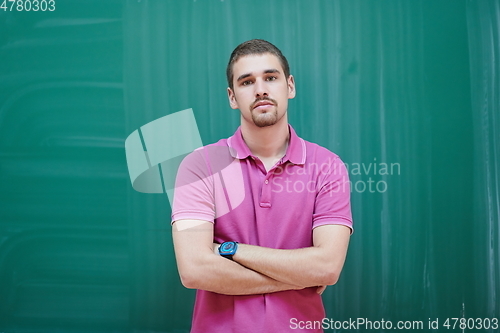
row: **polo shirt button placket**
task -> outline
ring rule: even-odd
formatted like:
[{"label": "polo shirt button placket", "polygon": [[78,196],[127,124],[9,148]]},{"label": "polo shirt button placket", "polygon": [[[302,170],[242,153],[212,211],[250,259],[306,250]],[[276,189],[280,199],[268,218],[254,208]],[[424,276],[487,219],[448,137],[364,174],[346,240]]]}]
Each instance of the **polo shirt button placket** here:
[{"label": "polo shirt button placket", "polygon": [[265,186],[269,184],[269,180],[267,179],[264,180],[264,185],[262,188],[261,198],[260,207],[265,208],[270,208],[271,206],[271,201],[270,203],[271,197],[271,187],[267,186]]}]

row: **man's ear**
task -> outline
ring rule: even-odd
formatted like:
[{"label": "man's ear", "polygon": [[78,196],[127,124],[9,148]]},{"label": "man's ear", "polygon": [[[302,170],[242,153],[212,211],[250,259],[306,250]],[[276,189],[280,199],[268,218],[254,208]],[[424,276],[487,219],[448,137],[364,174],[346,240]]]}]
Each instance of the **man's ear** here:
[{"label": "man's ear", "polygon": [[228,98],[230,106],[233,109],[239,109],[239,107],[235,97],[234,92],[229,86],[227,89]]},{"label": "man's ear", "polygon": [[288,80],[287,78],[288,90],[288,99],[292,99],[294,98],[296,94],[294,78],[292,75],[289,75]]}]

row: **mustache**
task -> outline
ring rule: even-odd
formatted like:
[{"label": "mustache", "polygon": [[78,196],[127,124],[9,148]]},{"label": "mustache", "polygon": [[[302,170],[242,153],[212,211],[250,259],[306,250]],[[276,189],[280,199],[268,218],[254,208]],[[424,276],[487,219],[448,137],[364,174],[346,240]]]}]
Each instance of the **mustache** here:
[{"label": "mustache", "polygon": [[251,110],[253,110],[256,104],[263,101],[267,101],[272,103],[273,105],[277,106],[277,101],[271,98],[267,97],[263,97],[255,100],[251,105]]}]

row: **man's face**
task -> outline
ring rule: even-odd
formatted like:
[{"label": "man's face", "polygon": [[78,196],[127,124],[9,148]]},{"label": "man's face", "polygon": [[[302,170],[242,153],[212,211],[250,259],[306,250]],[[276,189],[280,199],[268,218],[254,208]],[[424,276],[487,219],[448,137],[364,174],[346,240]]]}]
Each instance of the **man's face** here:
[{"label": "man's face", "polygon": [[233,68],[233,89],[228,88],[228,96],[230,104],[233,109],[240,109],[243,120],[259,127],[272,126],[281,120],[285,115],[287,111],[288,99],[294,98],[295,94],[294,78],[290,75],[286,79],[283,69],[279,60],[275,55],[268,53],[244,56],[234,63]]}]

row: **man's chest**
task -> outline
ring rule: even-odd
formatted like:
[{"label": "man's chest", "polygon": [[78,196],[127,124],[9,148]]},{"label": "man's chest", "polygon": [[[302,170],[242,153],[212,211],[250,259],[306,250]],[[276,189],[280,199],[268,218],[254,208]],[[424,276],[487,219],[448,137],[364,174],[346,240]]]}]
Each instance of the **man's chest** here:
[{"label": "man's chest", "polygon": [[[224,240],[234,240],[246,243],[277,248],[294,248],[311,245],[312,221],[314,211],[316,194],[318,189],[318,181],[312,172],[304,171],[305,166],[285,164],[267,172],[247,162],[239,165],[240,170],[233,170],[231,177],[221,174],[221,186],[215,186],[216,211],[215,234],[220,236]],[[241,178],[235,177],[235,174],[241,172]]]}]

